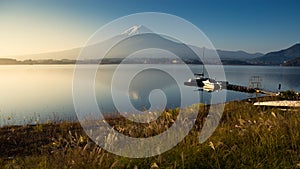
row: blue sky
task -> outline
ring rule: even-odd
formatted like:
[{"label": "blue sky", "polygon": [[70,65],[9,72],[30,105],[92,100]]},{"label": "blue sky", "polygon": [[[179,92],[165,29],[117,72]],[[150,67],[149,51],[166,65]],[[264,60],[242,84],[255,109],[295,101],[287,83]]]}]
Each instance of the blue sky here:
[{"label": "blue sky", "polygon": [[227,50],[243,50],[249,52],[267,52],[284,48],[300,42],[300,1],[286,1],[282,0],[278,1],[247,0],[227,0],[221,1],[207,0],[203,1],[151,0],[135,0],[87,1],[77,1],[55,0],[47,1],[29,0],[25,1],[3,0],[0,3],[0,46],[1,56],[21,54],[36,53],[66,49],[82,46],[93,33],[101,26],[113,20],[126,15],[139,12],[162,12],[176,15],[189,21],[200,28],[208,37],[212,42],[216,48]]}]

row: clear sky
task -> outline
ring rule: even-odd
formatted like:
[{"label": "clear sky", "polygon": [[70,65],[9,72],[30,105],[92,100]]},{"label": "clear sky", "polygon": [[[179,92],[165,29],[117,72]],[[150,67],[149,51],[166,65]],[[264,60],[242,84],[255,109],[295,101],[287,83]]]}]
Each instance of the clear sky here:
[{"label": "clear sky", "polygon": [[28,54],[68,49],[83,46],[90,36],[101,26],[113,20],[126,15],[139,12],[161,12],[173,14],[190,21],[201,29],[218,49],[231,50],[243,50],[249,52],[267,52],[284,48],[300,42],[300,1],[278,0],[266,1],[260,0],[225,0],[221,1],[209,0],[200,1],[158,0],[115,0],[99,1],[53,0],[49,1],[29,0],[24,1],[10,0],[0,0],[0,57],[23,54]]}]

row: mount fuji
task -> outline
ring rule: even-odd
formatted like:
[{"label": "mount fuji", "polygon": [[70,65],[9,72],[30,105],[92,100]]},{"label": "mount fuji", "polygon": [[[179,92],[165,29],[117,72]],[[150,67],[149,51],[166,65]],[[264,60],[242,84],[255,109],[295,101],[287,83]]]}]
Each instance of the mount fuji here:
[{"label": "mount fuji", "polygon": [[123,32],[122,35],[126,35],[128,36],[135,35],[143,33],[153,33],[153,31],[142,25],[136,25],[132,27]]},{"label": "mount fuji", "polygon": [[[193,49],[198,55],[202,56],[202,48],[197,47],[188,45],[171,40],[171,38],[165,37],[155,33],[150,29],[142,25],[135,25],[115,36],[111,38],[106,40],[86,47],[90,51],[89,55],[92,57],[90,59],[94,59],[97,55],[97,51],[101,51],[109,49],[113,46],[116,50],[111,50],[108,57],[111,58],[120,58],[124,57],[125,52],[127,54],[136,50],[150,47],[163,49],[168,50],[174,53],[178,56],[180,56],[182,60],[187,60],[192,61],[199,60],[199,57],[193,55],[190,49]],[[52,59],[59,60],[63,59],[76,60],[82,48],[73,48],[75,49],[46,53],[34,54],[30,55],[16,56],[7,57],[10,58],[22,58],[22,60],[30,59],[35,60],[39,60]],[[245,52],[237,51],[239,52],[226,51],[222,51],[218,50],[221,59],[223,58],[230,59],[233,55],[235,57],[231,58],[235,60],[240,60],[251,59],[251,57],[257,57],[264,54],[250,54]],[[205,57],[209,58],[209,56],[213,51],[206,49],[205,53]],[[164,54],[156,54],[158,60]],[[122,39],[122,43],[118,44],[119,43]],[[87,56],[86,59],[89,59]]]}]

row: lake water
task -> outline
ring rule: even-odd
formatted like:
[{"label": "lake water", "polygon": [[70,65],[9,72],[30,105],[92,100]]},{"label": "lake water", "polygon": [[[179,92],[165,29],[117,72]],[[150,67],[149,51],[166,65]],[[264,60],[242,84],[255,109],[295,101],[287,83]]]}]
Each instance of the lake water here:
[{"label": "lake water", "polygon": [[[74,65],[1,65],[0,70],[0,126],[6,125],[36,123],[44,122],[48,120],[54,121],[61,120],[76,120],[76,115],[73,104],[72,93],[72,83],[73,79]],[[182,65],[160,65],[168,71],[175,73],[179,78],[177,84],[174,79],[164,72],[154,69],[144,71],[136,75],[129,87],[129,91],[124,93],[122,81],[117,83],[113,89],[120,103],[126,103],[124,99],[129,98],[134,108],[141,111],[147,109],[152,108],[150,102],[160,101],[161,96],[166,98],[166,102],[153,108],[162,108],[160,106],[171,108],[178,107],[182,101],[180,95],[180,91],[189,95],[191,99],[186,99],[183,105],[187,105],[195,103],[195,98],[200,98],[200,102],[209,103],[212,94],[223,96],[226,92],[226,101],[244,99],[255,96],[251,94],[223,90],[216,93],[198,92],[195,87],[184,86],[183,83],[189,78],[184,73]],[[261,84],[261,88],[273,91],[277,91],[279,82],[282,86],[282,90],[291,90],[300,91],[300,67],[260,66],[224,66],[226,76],[226,80],[233,84],[249,86],[249,81],[252,76],[258,76],[262,79]],[[95,90],[97,102],[101,111],[106,113],[115,112],[116,108],[113,103],[110,93],[111,89],[110,80],[117,65],[101,65],[97,73],[95,80]],[[139,65],[125,65],[126,69],[119,74],[119,79],[127,79],[129,74],[134,74],[136,70],[140,69]],[[196,65],[191,65],[193,72],[201,72],[202,66]],[[151,91],[155,89],[161,89],[164,93],[155,90],[157,94],[151,95]],[[90,65],[81,65],[83,68],[88,69]],[[207,66],[213,69],[218,66]],[[124,111],[130,111],[131,109],[126,110],[123,105]],[[216,79],[220,81],[225,79]]]}]

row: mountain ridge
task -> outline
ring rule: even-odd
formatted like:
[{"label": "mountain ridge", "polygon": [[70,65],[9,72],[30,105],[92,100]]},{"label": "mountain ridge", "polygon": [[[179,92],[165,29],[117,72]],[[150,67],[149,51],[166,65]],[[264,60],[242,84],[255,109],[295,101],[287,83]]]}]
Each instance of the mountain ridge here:
[{"label": "mountain ridge", "polygon": [[[296,43],[296,44],[288,48],[277,51],[270,52],[266,54],[258,53],[249,53],[241,50],[233,51],[220,49],[214,50],[205,48],[205,57],[200,59],[210,60],[211,56],[215,56],[217,52],[223,64],[246,65],[244,64],[265,65],[282,65],[290,60],[300,57],[300,43]],[[153,33],[153,31],[146,27],[142,25],[135,25],[126,30],[118,35],[106,40],[86,47],[90,51],[88,54],[93,57],[97,56],[97,51],[109,49],[114,46],[121,41],[125,41],[127,37],[131,37],[139,35],[144,35],[150,40],[149,44],[153,43],[160,48],[160,47],[154,43],[158,42],[166,45],[161,48],[165,47],[171,51],[175,52],[178,55],[184,60],[189,60],[188,63],[200,63],[194,58],[189,58],[191,53],[186,53],[186,46],[194,51],[197,55],[201,57],[204,49],[196,46],[191,45],[187,45],[171,40],[167,37],[164,37],[158,34]],[[65,50],[34,54],[26,55],[18,55],[4,58],[24,58],[21,60],[76,60],[83,47],[73,48],[74,49]],[[115,56],[111,56],[111,58],[116,58],[123,57],[123,53],[127,51],[131,44],[128,42],[127,46],[122,48],[119,52],[115,52]],[[140,45],[139,42],[143,42],[143,37],[140,37],[140,39],[136,38],[131,45]],[[154,55],[158,57],[156,59],[160,58],[163,55]],[[214,63],[214,61],[212,60],[206,63]],[[152,43],[151,38],[156,39]],[[86,57],[82,57],[85,59],[90,59]]]},{"label": "mountain ridge", "polygon": [[285,49],[280,50],[271,52],[268,53],[263,56],[256,58],[250,61],[250,63],[256,64],[269,65],[282,65],[287,62],[296,58],[300,57],[300,43],[297,43]]}]

